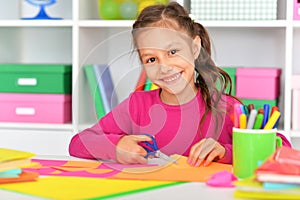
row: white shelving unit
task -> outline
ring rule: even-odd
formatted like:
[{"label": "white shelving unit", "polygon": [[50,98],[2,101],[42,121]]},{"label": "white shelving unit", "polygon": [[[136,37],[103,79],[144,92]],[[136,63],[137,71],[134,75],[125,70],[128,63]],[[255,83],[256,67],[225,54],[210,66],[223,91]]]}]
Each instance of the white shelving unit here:
[{"label": "white shelving unit", "polygon": [[[5,147],[31,151],[41,154],[52,154],[63,155],[68,154],[68,146],[70,138],[77,132],[93,124],[97,121],[92,100],[82,68],[85,64],[96,63],[105,63],[110,64],[117,93],[120,101],[124,99],[133,90],[140,71],[136,56],[131,52],[132,48],[130,31],[133,21],[129,20],[103,20],[99,18],[97,0],[65,0],[57,1],[57,5],[47,8],[50,12],[61,14],[64,20],[20,20],[20,0],[0,0],[0,63],[71,63],[73,67],[73,121],[68,124],[42,124],[20,123],[0,123],[0,147]],[[300,72],[300,60],[297,54],[300,50],[300,21],[293,21],[292,16],[293,6],[291,1],[279,1],[278,10],[278,20],[270,21],[205,21],[201,22],[208,30],[211,36],[213,47],[213,58],[218,66],[272,67],[278,67],[282,69],[281,82],[281,95],[279,101],[280,108],[283,112],[282,123],[279,128],[290,136],[294,147],[300,149],[300,131],[291,131],[291,75]]]}]

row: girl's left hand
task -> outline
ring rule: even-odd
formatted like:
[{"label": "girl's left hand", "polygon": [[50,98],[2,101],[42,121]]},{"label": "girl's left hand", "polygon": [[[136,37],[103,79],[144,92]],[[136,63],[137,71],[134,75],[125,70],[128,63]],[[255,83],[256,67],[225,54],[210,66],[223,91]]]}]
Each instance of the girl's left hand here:
[{"label": "girl's left hand", "polygon": [[188,163],[193,166],[197,167],[201,165],[202,162],[204,166],[208,166],[213,160],[222,158],[225,154],[225,148],[218,142],[211,138],[207,138],[203,139],[192,147],[188,158]]}]

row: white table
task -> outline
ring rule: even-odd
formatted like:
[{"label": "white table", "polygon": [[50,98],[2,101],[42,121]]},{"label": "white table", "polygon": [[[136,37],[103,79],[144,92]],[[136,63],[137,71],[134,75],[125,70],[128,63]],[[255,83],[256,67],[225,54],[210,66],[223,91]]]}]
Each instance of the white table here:
[{"label": "white table", "polygon": [[[190,182],[188,183],[180,184],[163,188],[150,190],[145,191],[127,195],[117,197],[114,199],[123,200],[133,200],[137,199],[148,200],[156,200],[161,199],[165,200],[169,199],[174,200],[191,200],[195,199],[208,200],[226,200],[239,199],[233,197],[234,188],[221,188],[207,187],[204,183],[196,182]],[[0,189],[0,199],[7,200],[31,200],[44,199],[39,197],[30,196]],[[48,159],[77,160],[83,160],[76,158],[72,157],[52,156],[39,156],[35,158],[44,159]]]}]

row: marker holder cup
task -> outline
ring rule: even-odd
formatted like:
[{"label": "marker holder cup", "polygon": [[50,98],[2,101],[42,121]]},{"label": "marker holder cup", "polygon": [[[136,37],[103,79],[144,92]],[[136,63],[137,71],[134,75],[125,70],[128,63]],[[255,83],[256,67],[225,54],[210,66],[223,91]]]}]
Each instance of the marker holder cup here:
[{"label": "marker holder cup", "polygon": [[276,135],[277,129],[266,130],[260,129],[255,130],[253,129],[245,129],[233,128],[233,167],[234,175],[240,178],[245,178],[249,177],[253,175],[256,168],[264,162],[271,154],[275,152],[276,148],[282,147],[282,139]]}]

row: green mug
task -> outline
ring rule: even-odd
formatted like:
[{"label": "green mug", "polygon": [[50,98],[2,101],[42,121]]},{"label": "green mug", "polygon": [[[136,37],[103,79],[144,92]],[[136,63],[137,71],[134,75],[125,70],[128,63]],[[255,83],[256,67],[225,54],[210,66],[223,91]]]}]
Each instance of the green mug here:
[{"label": "green mug", "polygon": [[281,147],[282,145],[282,139],[276,135],[277,129],[266,130],[262,129],[245,129],[233,128],[233,171],[235,176],[239,178],[245,178],[249,177],[253,175],[256,168],[266,160],[271,154],[275,152],[276,148]]}]

